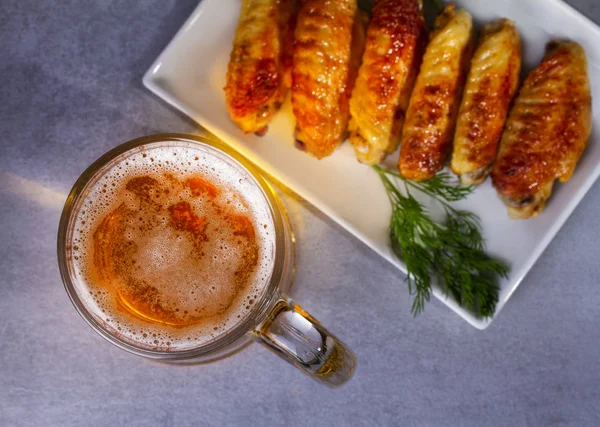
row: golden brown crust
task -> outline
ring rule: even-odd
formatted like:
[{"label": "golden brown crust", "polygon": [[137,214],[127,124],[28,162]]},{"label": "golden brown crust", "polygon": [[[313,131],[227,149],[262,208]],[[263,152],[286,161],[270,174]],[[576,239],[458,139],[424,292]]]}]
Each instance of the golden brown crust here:
[{"label": "golden brown crust", "polygon": [[399,169],[402,175],[409,179],[418,181],[432,178],[444,165],[450,151],[455,122],[473,48],[473,29],[471,16],[463,9],[456,10],[453,4],[445,7],[436,19],[435,28],[425,52],[419,74],[411,96],[402,133],[402,143],[399,164]]},{"label": "golden brown crust", "polygon": [[477,184],[483,182],[487,176],[496,157],[498,145],[510,106],[518,88],[521,62],[521,43],[515,24],[511,20],[502,19],[485,26],[480,43],[473,57],[459,112],[455,134],[451,167],[465,185]]},{"label": "golden brown crust", "polygon": [[291,52],[296,11],[296,0],[243,0],[237,29],[228,67],[225,91],[228,111],[232,120],[246,133],[265,134],[268,123],[280,108],[290,84]]},{"label": "golden brown crust", "polygon": [[348,101],[364,45],[365,14],[358,12],[356,0],[325,1],[315,0],[304,0],[299,11],[295,37],[294,56],[292,78],[292,99],[293,111],[297,121],[295,136],[299,147],[318,158],[330,155],[345,137],[349,114]]},{"label": "golden brown crust", "polygon": [[372,18],[368,28],[365,51],[350,103],[350,111],[349,138],[355,149],[357,157],[363,163],[374,164],[380,162],[386,154],[392,152],[397,148],[400,134],[410,96],[419,68],[427,37],[420,0],[378,0],[373,7]]},{"label": "golden brown crust", "polygon": [[[493,183],[502,199],[517,210],[512,214],[522,217],[534,216],[543,209],[543,203],[550,194],[552,184],[557,177],[563,183],[570,178],[587,143],[591,130],[591,98],[585,53],[576,42],[550,42],[543,62],[527,77],[511,111],[500,145],[498,157],[492,172]],[[540,197],[540,192],[545,193],[546,197]]]}]

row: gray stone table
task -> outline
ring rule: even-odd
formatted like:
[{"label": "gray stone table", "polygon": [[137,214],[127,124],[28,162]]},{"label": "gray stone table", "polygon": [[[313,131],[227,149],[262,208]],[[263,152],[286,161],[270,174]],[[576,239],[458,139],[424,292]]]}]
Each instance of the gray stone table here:
[{"label": "gray stone table", "polygon": [[[0,426],[302,425],[497,426],[600,426],[600,226],[600,186],[595,184],[491,326],[484,332],[474,329],[438,301],[432,301],[418,319],[410,316],[410,299],[401,274],[355,238],[298,197],[282,193],[298,238],[298,273],[292,295],[355,350],[360,364],[353,379],[343,388],[332,390],[321,386],[256,344],[229,358],[209,365],[185,367],[166,365],[138,358],[110,345],[88,327],[72,307],[59,278],[55,253],[57,224],[64,199],[75,179],[92,161],[117,144],[142,135],[161,132],[199,133],[200,128],[144,89],[139,79],[195,7],[198,0],[0,0]],[[600,4],[595,0],[570,0],[579,9],[599,23]]]}]

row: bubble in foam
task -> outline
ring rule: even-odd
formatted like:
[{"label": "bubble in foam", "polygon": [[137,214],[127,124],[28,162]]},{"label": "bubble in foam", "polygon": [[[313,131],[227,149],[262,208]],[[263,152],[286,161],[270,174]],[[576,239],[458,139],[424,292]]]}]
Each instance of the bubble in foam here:
[{"label": "bubble in foam", "polygon": [[[102,180],[98,180],[90,189],[87,204],[91,209],[81,210],[75,220],[74,241],[81,242],[78,251],[79,259],[74,261],[75,273],[78,277],[79,293],[88,309],[106,322],[106,327],[117,332],[122,339],[151,348],[166,346],[170,350],[181,350],[193,347],[216,338],[230,330],[246,316],[250,308],[249,294],[254,302],[264,290],[272,271],[275,251],[274,232],[270,211],[259,188],[252,186],[253,178],[232,162],[205,154],[197,147],[176,147],[150,149],[114,164],[106,173]],[[128,209],[135,209],[139,202],[133,193],[124,190],[127,181],[137,176],[145,175],[164,181],[163,174],[171,174],[175,181],[183,182],[188,176],[201,176],[222,190],[218,198],[220,206],[251,217],[259,249],[258,261],[246,287],[226,315],[214,319],[215,323],[203,322],[181,328],[164,324],[150,324],[133,319],[115,308],[115,294],[109,290],[92,299],[86,290],[99,290],[98,277],[90,268],[94,258],[89,244],[100,223],[121,205]],[[219,295],[218,289],[209,285],[210,294],[203,285],[209,279],[198,272],[197,277],[193,274],[180,274],[177,278],[191,284],[189,288],[175,293],[178,300],[193,302],[204,301],[208,295]],[[137,269],[151,271],[156,268],[168,269],[170,262],[174,262],[168,247],[157,245],[148,265],[137,261]],[[220,241],[214,264],[218,267],[226,266],[235,256],[233,251],[238,245],[223,244],[223,230],[216,230],[209,238]],[[208,215],[211,208],[200,198],[190,200],[193,211],[199,216]],[[162,331],[168,335],[169,342],[155,342],[158,331]],[[155,218],[155,224],[165,225],[170,222],[167,214]],[[167,161],[174,152],[183,165],[190,164],[189,170],[176,163]],[[155,199],[165,198],[170,202],[177,198],[177,194],[167,195],[154,195]],[[128,229],[124,237],[130,240],[135,240],[137,231]],[[120,322],[120,330],[113,326],[112,317]],[[197,309],[185,313],[206,313],[206,309]],[[144,219],[144,232],[148,233],[148,220]],[[181,244],[184,239],[181,235],[173,240]],[[139,217],[135,218],[136,227],[141,227]],[[108,184],[112,191],[103,192]],[[191,197],[189,191],[181,193]],[[103,312],[107,313],[108,317],[99,315]]]}]

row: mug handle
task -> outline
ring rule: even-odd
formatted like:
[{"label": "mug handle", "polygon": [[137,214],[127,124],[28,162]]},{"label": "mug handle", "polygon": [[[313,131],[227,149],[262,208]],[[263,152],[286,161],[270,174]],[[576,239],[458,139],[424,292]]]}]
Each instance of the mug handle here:
[{"label": "mug handle", "polygon": [[352,377],[356,363],[356,358],[352,351],[326,329],[313,317],[285,295],[280,295],[266,319],[255,328],[251,333],[258,341],[287,361],[297,367],[316,380],[329,387],[336,387],[342,385]]}]

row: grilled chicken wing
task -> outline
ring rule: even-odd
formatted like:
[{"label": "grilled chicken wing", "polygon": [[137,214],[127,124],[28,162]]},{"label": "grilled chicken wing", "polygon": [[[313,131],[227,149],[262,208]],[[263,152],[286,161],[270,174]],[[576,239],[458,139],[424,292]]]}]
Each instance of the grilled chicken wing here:
[{"label": "grilled chicken wing", "polygon": [[280,108],[291,82],[291,56],[297,7],[296,0],[242,0],[241,11],[229,63],[225,91],[227,108],[231,118],[245,133],[256,133],[261,135],[266,132],[268,123]]},{"label": "grilled chicken wing", "polygon": [[492,179],[500,197],[507,206],[509,216],[516,219],[534,217],[543,210],[552,190],[555,179],[565,182],[569,180],[586,145],[591,131],[591,95],[584,49],[575,42],[549,42],[543,62],[527,77],[511,111],[500,144],[499,153],[492,172]]},{"label": "grilled chicken wing", "polygon": [[432,178],[443,166],[450,152],[450,147],[463,88],[473,48],[473,30],[472,19],[469,13],[462,9],[456,10],[454,5],[447,5],[436,18],[434,31],[425,52],[419,73],[412,93],[403,128],[399,167],[401,174],[409,179],[418,181]]},{"label": "grilled chicken wing", "polygon": [[485,180],[496,157],[498,145],[510,106],[518,88],[521,62],[521,48],[520,39],[514,22],[504,19],[485,26],[480,43],[473,56],[457,121],[451,164],[452,171],[460,176],[462,183],[466,185],[479,184]]},{"label": "grilled chicken wing", "polygon": [[293,62],[292,83],[292,101],[293,111],[297,121],[295,135],[297,147],[320,159],[331,154],[345,137],[349,115],[349,99],[364,47],[365,31],[367,15],[358,10],[356,0],[303,0],[298,16]]},{"label": "grilled chicken wing", "polygon": [[377,0],[372,9],[372,19],[368,27],[365,51],[350,101],[350,109],[349,138],[355,149],[358,160],[364,163],[373,164],[379,163],[387,154],[393,152],[397,148],[405,114],[427,40],[421,0]]}]

